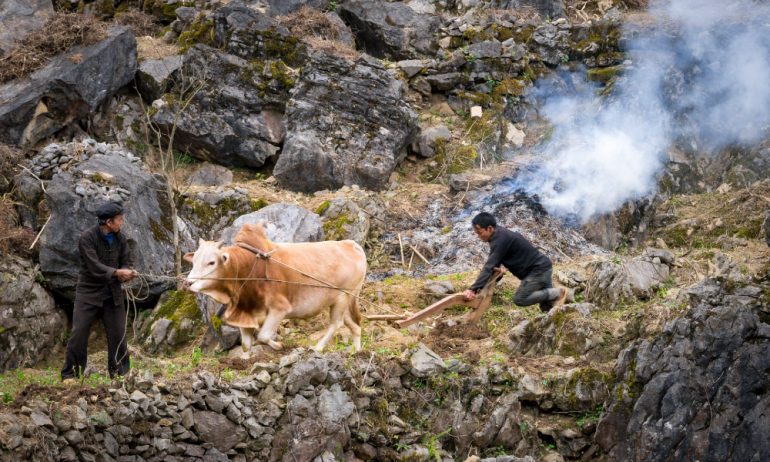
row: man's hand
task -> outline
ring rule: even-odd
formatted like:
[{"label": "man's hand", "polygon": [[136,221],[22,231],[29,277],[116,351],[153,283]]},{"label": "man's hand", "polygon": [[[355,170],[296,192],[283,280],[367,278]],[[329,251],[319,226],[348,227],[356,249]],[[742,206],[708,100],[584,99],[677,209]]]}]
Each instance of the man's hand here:
[{"label": "man's hand", "polygon": [[472,290],[468,289],[463,292],[463,294],[466,300],[470,301],[475,299],[476,297],[476,293]]},{"label": "man's hand", "polygon": [[121,282],[126,282],[131,280],[135,277],[135,273],[133,270],[129,269],[117,269],[114,274],[117,279]]}]

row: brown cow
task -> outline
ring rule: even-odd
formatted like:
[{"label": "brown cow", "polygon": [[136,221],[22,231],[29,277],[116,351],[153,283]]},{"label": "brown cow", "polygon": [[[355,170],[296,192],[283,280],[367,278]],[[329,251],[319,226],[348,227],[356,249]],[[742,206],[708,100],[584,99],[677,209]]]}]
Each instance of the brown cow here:
[{"label": "brown cow", "polygon": [[[200,240],[197,252],[185,254],[185,259],[193,263],[193,267],[186,281],[190,290],[208,295],[220,303],[227,305],[223,321],[240,329],[244,353],[250,350],[254,330],[258,330],[257,340],[277,350],[283,346],[273,338],[283,318],[305,319],[316,315],[326,308],[330,308],[330,325],[314,348],[320,352],[343,323],[351,330],[356,352],[361,350],[361,317],[357,298],[362,288],[367,268],[366,256],[362,248],[352,240],[303,243],[274,243],[267,238],[263,226],[246,224],[239,231],[232,246],[224,247],[222,242]],[[268,258],[260,257],[254,250],[266,253]]]}]

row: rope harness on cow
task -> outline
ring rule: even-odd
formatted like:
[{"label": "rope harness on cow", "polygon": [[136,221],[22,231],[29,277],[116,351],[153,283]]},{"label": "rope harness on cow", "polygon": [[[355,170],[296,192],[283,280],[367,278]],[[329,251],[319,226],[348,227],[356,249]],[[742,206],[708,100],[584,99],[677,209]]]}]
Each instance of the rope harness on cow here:
[{"label": "rope harness on cow", "polygon": [[[278,248],[267,252],[242,242],[237,242],[234,245],[253,253],[256,257],[249,274],[253,271],[254,267],[259,259],[276,263],[317,282],[320,284],[271,278],[268,276],[266,267],[265,277],[207,277],[217,269],[212,270],[200,277],[191,278],[197,280],[232,281],[243,281],[238,292],[242,289],[246,282],[255,281],[271,282],[298,285],[302,286],[337,290],[364,303],[377,309],[386,311],[399,317],[403,316],[384,306],[379,305],[351,292],[350,289],[341,288],[305,272],[291,265],[285,263],[271,256]],[[145,273],[136,273],[136,275],[146,278],[165,279],[178,281],[185,278],[185,273],[175,276],[156,275]],[[370,318],[362,313],[363,318],[371,319]]]}]

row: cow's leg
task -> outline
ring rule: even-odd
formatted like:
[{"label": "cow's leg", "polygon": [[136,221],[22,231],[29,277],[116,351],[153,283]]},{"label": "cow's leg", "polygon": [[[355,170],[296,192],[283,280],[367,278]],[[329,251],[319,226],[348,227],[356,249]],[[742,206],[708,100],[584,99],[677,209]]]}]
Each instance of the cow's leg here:
[{"label": "cow's leg", "polygon": [[329,341],[339,328],[343,325],[345,314],[348,308],[348,304],[346,298],[339,297],[332,306],[330,313],[330,323],[324,335],[313,348],[315,351],[320,352],[325,348]]},{"label": "cow's leg", "polygon": [[254,329],[252,328],[240,327],[241,339],[241,344],[244,357],[247,357],[253,343],[253,335]]},{"label": "cow's leg", "polygon": [[361,339],[362,329],[360,325],[360,320],[355,320],[351,312],[355,309],[357,313],[358,307],[352,305],[358,303],[356,299],[354,299],[351,304],[350,309],[344,311],[344,320],[345,324],[351,332],[353,336],[353,344],[356,352],[361,351]]},{"label": "cow's leg", "polygon": [[276,309],[272,307],[268,309],[268,313],[257,337],[258,341],[266,344],[276,350],[280,350],[283,348],[282,343],[272,340],[277,331],[288,310]]}]

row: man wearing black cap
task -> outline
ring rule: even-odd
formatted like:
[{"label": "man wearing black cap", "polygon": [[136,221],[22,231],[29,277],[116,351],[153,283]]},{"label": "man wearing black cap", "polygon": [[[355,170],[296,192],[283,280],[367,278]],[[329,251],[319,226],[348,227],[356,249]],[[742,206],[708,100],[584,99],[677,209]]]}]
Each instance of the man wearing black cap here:
[{"label": "man wearing black cap", "polygon": [[64,367],[61,373],[63,380],[81,376],[87,365],[87,355],[88,339],[92,322],[100,316],[106,331],[108,346],[108,369],[110,376],[127,374],[129,367],[129,358],[125,335],[126,310],[120,283],[130,281],[134,276],[130,249],[125,235],[120,232],[123,222],[123,207],[115,202],[101,205],[95,212],[99,224],[88,229],[81,234],[78,245],[80,257],[80,270],[76,290],[73,318],[73,328],[68,342]]}]

